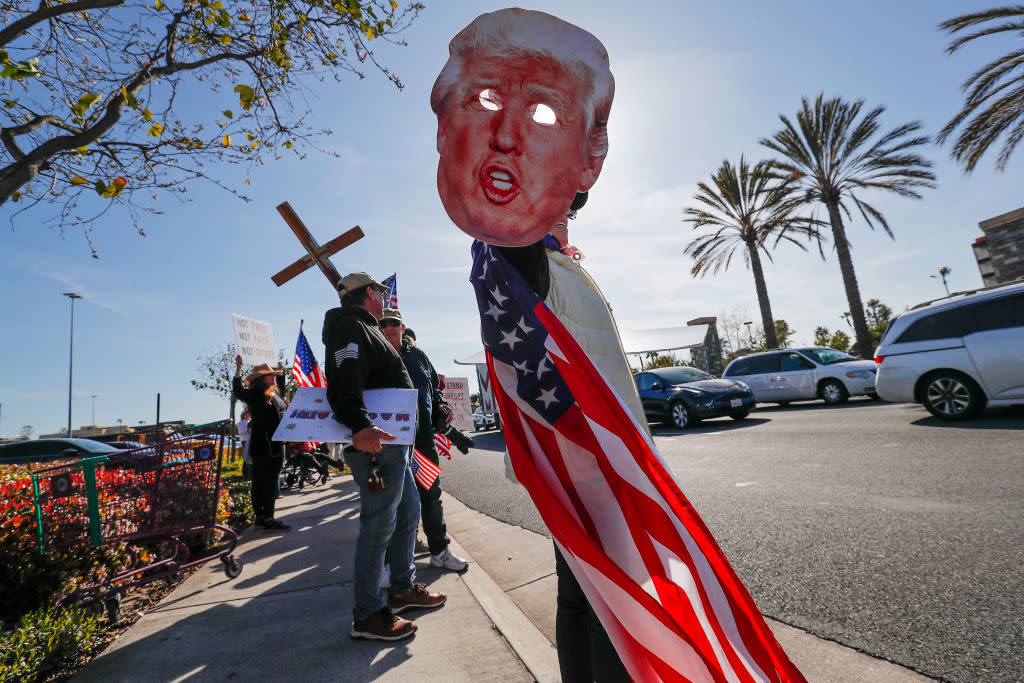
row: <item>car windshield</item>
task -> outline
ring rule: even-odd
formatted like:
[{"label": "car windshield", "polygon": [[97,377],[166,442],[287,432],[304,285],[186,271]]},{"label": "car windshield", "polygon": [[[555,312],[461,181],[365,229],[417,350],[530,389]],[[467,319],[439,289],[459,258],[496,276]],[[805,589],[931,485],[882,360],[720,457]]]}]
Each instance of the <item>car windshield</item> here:
[{"label": "car windshield", "polygon": [[103,453],[109,453],[118,451],[119,449],[108,444],[86,439],[75,439],[71,441],[77,447],[86,452],[102,454]]},{"label": "car windshield", "polygon": [[799,349],[799,352],[818,362],[819,364],[826,365],[858,359],[848,354],[834,349],[820,348],[809,348],[807,349]]},{"label": "car windshield", "polygon": [[703,371],[696,368],[688,367],[675,367],[669,368],[659,369],[656,374],[660,380],[669,385],[681,384],[703,380],[714,379],[714,377]]}]

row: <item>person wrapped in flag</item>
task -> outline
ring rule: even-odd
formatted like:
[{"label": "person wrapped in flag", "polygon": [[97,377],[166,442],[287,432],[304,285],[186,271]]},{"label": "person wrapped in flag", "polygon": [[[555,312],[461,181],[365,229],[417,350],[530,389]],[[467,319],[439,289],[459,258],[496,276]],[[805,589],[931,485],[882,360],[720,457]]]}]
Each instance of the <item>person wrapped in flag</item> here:
[{"label": "person wrapped in flag", "polygon": [[[481,330],[512,465],[552,534],[559,553],[559,606],[555,634],[563,680],[714,681],[804,681],[803,677],[785,655],[715,541],[666,468],[646,430],[609,308],[594,283],[576,263],[561,264],[549,254],[561,247],[544,238],[563,223],[574,201],[597,182],[608,147],[607,123],[615,88],[604,46],[591,34],[548,14],[508,8],[478,17],[449,43],[450,56],[431,92],[431,106],[437,115],[438,189],[443,205],[457,227],[474,237],[472,278],[481,316]],[[606,636],[578,612],[564,613],[561,607],[578,589]],[[606,655],[600,639],[609,638],[620,661]]]}]

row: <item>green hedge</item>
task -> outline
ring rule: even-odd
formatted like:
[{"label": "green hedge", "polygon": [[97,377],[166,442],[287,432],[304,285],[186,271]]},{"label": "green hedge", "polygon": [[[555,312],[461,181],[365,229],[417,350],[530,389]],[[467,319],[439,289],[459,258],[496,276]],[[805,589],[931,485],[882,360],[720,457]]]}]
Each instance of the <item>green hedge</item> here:
[{"label": "green hedge", "polygon": [[0,632],[0,683],[30,683],[43,680],[68,659],[76,656],[89,648],[98,628],[97,619],[80,609],[73,607],[64,608],[50,607],[34,611],[24,615],[14,628]]}]

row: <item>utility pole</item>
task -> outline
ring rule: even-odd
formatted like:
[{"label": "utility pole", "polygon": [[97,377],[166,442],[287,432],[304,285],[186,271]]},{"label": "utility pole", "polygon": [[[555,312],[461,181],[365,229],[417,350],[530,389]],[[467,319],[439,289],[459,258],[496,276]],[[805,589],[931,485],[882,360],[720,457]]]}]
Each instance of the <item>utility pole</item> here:
[{"label": "utility pole", "polygon": [[95,414],[95,400],[97,395],[93,394],[92,396],[91,394],[92,402],[92,425],[94,426],[96,425]]},{"label": "utility pole", "polygon": [[160,421],[160,394],[158,391],[157,395],[156,408],[156,420],[155,424],[159,427]]},{"label": "utility pole", "polygon": [[69,347],[69,383],[68,406],[68,422],[67,420],[68,439],[72,437],[72,398],[73,376],[73,341],[74,319],[74,301],[83,297],[72,292],[67,292],[62,294],[68,297],[71,301],[70,338]]},{"label": "utility pole", "polygon": [[752,348],[753,347],[751,327],[754,321],[747,321],[743,323],[747,328],[748,334],[748,347]]}]

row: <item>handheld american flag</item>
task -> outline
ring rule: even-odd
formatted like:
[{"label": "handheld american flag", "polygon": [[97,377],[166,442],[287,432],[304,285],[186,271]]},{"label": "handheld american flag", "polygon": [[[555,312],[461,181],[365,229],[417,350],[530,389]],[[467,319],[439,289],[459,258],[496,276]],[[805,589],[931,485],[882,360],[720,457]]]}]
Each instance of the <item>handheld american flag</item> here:
[{"label": "handheld american flag", "polygon": [[440,467],[421,454],[418,450],[413,449],[413,460],[411,464],[411,468],[415,479],[424,489],[429,489],[440,474]]},{"label": "handheld american flag", "polygon": [[293,376],[299,387],[326,387],[326,378],[315,358],[301,327],[300,328],[292,370]]},{"label": "handheld american flag", "polygon": [[451,442],[449,438],[439,432],[434,432],[434,441],[435,447],[439,455],[443,455],[449,460],[451,460]]},{"label": "handheld american flag", "polygon": [[398,310],[397,283],[397,274],[395,273],[383,280],[381,284],[389,289],[384,294],[384,303],[386,308],[390,308]]},{"label": "handheld american flag", "polygon": [[525,486],[634,681],[760,681],[801,682],[805,679],[785,655],[718,545],[661,460],[654,445],[579,345],[497,249],[478,241],[473,244],[474,261],[471,276],[481,313],[481,330],[494,391],[501,412],[506,441],[517,479]]}]

